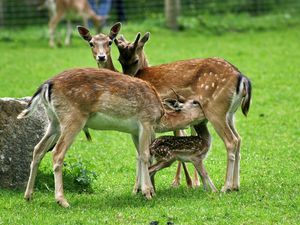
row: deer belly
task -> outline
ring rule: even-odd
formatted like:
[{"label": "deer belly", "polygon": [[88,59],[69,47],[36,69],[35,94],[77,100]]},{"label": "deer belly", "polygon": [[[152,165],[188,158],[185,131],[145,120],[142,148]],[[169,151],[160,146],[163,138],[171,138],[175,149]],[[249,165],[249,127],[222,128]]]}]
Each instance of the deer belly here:
[{"label": "deer belly", "polygon": [[109,116],[101,113],[96,113],[88,119],[87,124],[86,122],[86,127],[96,130],[113,130],[128,133],[137,133],[139,128],[137,119],[133,118],[129,118],[125,119]]}]

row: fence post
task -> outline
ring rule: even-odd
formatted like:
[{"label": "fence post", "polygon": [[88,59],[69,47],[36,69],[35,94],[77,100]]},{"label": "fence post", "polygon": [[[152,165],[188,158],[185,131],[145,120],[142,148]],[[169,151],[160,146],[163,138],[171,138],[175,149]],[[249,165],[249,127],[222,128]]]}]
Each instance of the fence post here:
[{"label": "fence post", "polygon": [[180,0],[165,0],[165,9],[166,25],[167,27],[172,29],[174,30],[178,30],[178,23],[177,19],[180,14]]}]

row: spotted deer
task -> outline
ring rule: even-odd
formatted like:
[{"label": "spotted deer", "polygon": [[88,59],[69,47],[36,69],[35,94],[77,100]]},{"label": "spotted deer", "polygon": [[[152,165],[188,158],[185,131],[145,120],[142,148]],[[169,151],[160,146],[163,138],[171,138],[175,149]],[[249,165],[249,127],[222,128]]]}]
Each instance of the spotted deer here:
[{"label": "spotted deer", "polygon": [[30,200],[32,196],[35,180],[40,162],[48,150],[53,149],[52,154],[55,188],[55,199],[63,207],[70,206],[64,196],[63,189],[62,171],[63,163],[66,152],[81,129],[86,128],[90,128],[96,130],[114,130],[131,134],[138,153],[137,174],[137,182],[134,191],[136,192],[141,189],[147,199],[151,199],[154,192],[151,182],[148,169],[149,159],[150,155],[149,150],[149,146],[154,135],[154,131],[163,132],[170,130],[183,128],[193,122],[198,123],[199,118],[202,118],[202,112],[199,101],[188,100],[183,103],[175,99],[167,99],[163,102],[152,85],[140,79],[123,75],[119,73],[104,69],[82,68],[84,69],[73,69],[65,71],[44,82],[38,89],[31,99],[27,107],[19,114],[18,120],[29,116],[35,111],[38,102],[42,102],[45,107],[50,122],[47,130],[44,136],[41,140],[35,147],[33,153],[33,159],[30,168],[30,174],[25,193],[24,198]]},{"label": "spotted deer", "polygon": [[[251,97],[251,81],[239,71],[235,66],[223,59],[219,58],[192,59],[179,61],[150,67],[144,52],[144,46],[149,38],[149,32],[140,39],[140,33],[136,37],[135,41],[131,43],[126,41],[123,36],[115,41],[120,53],[119,58],[124,73],[133,76],[149,82],[154,86],[162,98],[169,96],[172,89],[187,99],[197,99],[202,105],[206,117],[203,123],[210,122],[224,143],[227,150],[227,167],[225,181],[222,191],[238,190],[240,186],[240,153],[241,139],[234,125],[234,114],[240,105],[244,115],[247,116],[250,107]],[[207,128],[206,133],[209,135]]]},{"label": "spotted deer", "polygon": [[89,4],[87,0],[45,0],[43,5],[38,9],[47,8],[50,13],[50,19],[48,24],[49,30],[49,46],[54,48],[55,44],[55,31],[58,24],[64,16],[67,16],[67,29],[65,41],[65,45],[70,45],[71,41],[72,29],[71,21],[68,14],[75,12],[82,17],[86,27],[87,25],[87,20],[90,19],[92,20],[97,30],[99,31],[105,18],[96,14],[92,9]]},{"label": "spotted deer", "polygon": [[109,69],[113,71],[117,71],[114,66],[113,61],[111,57],[111,45],[121,29],[121,24],[122,23],[118,22],[112,26],[108,35],[106,35],[102,33],[92,36],[87,28],[82,26],[77,26],[78,31],[82,38],[89,43],[89,45],[91,48],[94,58],[97,62],[99,68],[104,68]]},{"label": "spotted deer", "polygon": [[154,177],[157,172],[165,168],[170,166],[177,160],[184,162],[192,162],[201,178],[203,184],[204,190],[208,190],[207,183],[210,189],[214,192],[218,192],[216,188],[209,176],[204,166],[203,162],[210,148],[211,144],[211,138],[208,134],[207,127],[200,124],[194,126],[197,132],[198,136],[184,136],[179,137],[173,136],[162,136],[154,140],[149,147],[150,151],[151,158],[157,162],[149,167],[150,179],[155,190],[155,182]]}]

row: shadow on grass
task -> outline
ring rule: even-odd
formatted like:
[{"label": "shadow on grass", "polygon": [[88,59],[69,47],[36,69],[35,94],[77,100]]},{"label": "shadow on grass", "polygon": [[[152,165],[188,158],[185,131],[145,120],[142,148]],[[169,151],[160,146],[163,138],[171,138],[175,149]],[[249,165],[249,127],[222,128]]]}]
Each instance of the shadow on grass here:
[{"label": "shadow on grass", "polygon": [[[63,180],[64,188],[67,192],[76,193],[92,193],[94,192],[91,186],[89,185],[83,185],[76,182],[76,177],[73,175],[68,173],[64,173],[63,176]],[[53,192],[54,194],[54,177],[53,173],[47,172],[39,171],[36,180],[35,187],[35,191],[46,192]]]}]

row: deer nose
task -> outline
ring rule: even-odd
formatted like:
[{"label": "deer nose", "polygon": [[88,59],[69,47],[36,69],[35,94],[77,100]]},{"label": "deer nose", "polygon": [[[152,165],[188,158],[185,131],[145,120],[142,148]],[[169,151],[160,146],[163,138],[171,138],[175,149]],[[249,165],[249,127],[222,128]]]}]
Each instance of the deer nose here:
[{"label": "deer nose", "polygon": [[98,61],[105,61],[106,58],[105,55],[99,55],[98,57]]}]

